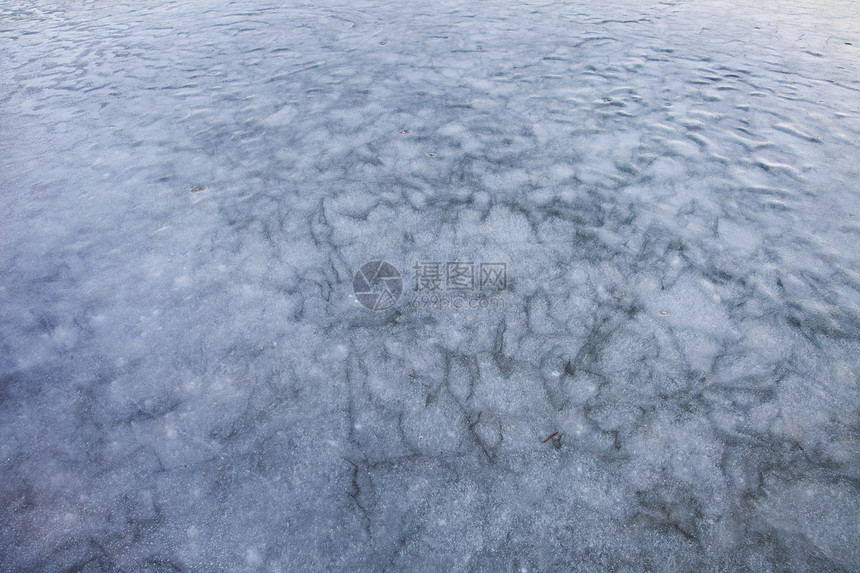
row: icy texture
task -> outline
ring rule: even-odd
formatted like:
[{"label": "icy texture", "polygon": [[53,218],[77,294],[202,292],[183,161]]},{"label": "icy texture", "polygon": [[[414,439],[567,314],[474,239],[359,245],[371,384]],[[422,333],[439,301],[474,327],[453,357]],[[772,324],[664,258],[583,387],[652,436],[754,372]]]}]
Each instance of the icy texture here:
[{"label": "icy texture", "polygon": [[[658,570],[860,570],[860,8],[856,2],[632,2],[366,2],[4,0],[0,7],[0,559],[2,571]],[[395,308],[374,314],[351,297],[353,272],[372,258],[389,261],[407,274],[414,261],[500,261],[509,264],[504,308],[473,310]]]}]

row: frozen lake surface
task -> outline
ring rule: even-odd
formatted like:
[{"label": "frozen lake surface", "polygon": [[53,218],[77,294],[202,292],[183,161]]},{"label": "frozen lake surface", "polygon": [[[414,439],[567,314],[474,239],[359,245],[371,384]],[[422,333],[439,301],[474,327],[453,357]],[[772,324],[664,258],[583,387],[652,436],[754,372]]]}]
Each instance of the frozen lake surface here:
[{"label": "frozen lake surface", "polygon": [[[497,0],[435,3],[105,0],[4,0],[0,8],[0,565],[2,571],[643,571],[859,571],[860,551],[860,3],[831,1],[547,2]],[[388,261],[387,281],[353,280],[364,262]]]}]

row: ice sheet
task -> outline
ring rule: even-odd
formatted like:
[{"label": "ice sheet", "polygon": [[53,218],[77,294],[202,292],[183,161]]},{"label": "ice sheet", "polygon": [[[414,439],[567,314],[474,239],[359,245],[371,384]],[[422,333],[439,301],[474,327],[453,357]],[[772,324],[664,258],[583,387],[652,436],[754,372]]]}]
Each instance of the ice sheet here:
[{"label": "ice sheet", "polygon": [[[0,569],[7,571],[587,571],[860,570],[860,264],[860,8],[855,2],[621,1],[351,2],[5,0],[0,8],[0,524]],[[505,263],[507,283],[489,292],[417,291],[420,263]],[[367,310],[352,291],[355,272],[373,260],[387,261],[402,274],[403,293],[392,308]]]}]

